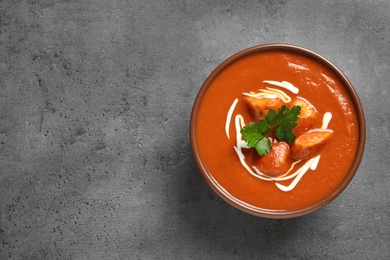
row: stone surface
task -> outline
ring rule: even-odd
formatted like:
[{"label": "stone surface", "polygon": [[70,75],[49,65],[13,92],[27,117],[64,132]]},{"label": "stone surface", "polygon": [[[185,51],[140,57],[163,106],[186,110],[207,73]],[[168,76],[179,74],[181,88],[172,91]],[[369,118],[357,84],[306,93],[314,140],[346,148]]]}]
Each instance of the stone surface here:
[{"label": "stone surface", "polygon": [[[54,0],[2,0],[0,7],[0,259],[316,259],[386,259],[390,257],[390,188],[389,167],[390,113],[387,107],[390,76],[390,2],[386,0],[236,1]],[[202,83],[217,65],[235,52],[254,45],[273,42],[296,44],[318,52],[336,64],[351,80],[363,103],[367,121],[367,141],[365,155],[355,178],[342,194],[327,206],[307,216],[284,220],[271,220],[254,217],[234,209],[214,194],[201,177],[192,156],[189,140],[189,121],[193,102]]]}]

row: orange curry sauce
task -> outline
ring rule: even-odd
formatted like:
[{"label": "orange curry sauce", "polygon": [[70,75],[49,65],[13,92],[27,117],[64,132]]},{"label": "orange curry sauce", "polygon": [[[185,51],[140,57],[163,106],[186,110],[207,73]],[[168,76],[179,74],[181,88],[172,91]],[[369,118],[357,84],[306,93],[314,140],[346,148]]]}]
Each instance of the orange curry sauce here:
[{"label": "orange curry sauce", "polygon": [[[291,52],[270,51],[251,54],[235,61],[219,73],[205,92],[201,102],[196,120],[196,143],[200,159],[205,169],[220,186],[237,199],[255,207],[270,210],[298,210],[319,202],[335,190],[338,185],[342,182],[354,159],[358,143],[358,123],[355,109],[347,91],[343,87],[341,82],[334,73],[317,61],[311,58]],[[308,170],[301,180],[293,190],[285,192],[277,188],[274,181],[264,181],[253,176],[243,167],[234,149],[236,142],[234,124],[234,115],[241,114],[244,118],[246,124],[253,120],[244,101],[244,92],[257,92],[261,88],[265,88],[263,80],[288,81],[299,89],[299,93],[295,95],[285,90],[291,97],[299,96],[309,101],[318,111],[318,119],[313,128],[320,128],[322,123],[322,117],[325,112],[331,112],[333,116],[328,127],[334,131],[333,135],[326,145],[320,152],[321,157],[316,170]],[[236,98],[239,98],[230,126],[230,140],[225,133],[225,123],[228,110]],[[294,179],[278,182],[288,186]]]}]

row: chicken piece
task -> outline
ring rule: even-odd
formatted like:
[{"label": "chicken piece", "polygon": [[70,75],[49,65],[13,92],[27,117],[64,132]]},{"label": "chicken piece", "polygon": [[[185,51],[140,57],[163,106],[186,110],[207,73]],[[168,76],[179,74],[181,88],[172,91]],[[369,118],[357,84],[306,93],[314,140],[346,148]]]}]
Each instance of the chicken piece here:
[{"label": "chicken piece", "polygon": [[314,130],[303,134],[296,138],[291,147],[291,156],[295,159],[307,159],[319,151],[324,145],[331,137],[333,134],[332,130],[317,129],[319,130]]},{"label": "chicken piece", "polygon": [[297,136],[299,136],[304,133],[308,131],[312,127],[315,122],[317,118],[317,114],[318,114],[314,106],[312,105],[306,100],[302,98],[295,98],[290,104],[291,107],[297,105],[301,107],[301,111],[297,121],[298,125],[293,129],[293,133]]},{"label": "chicken piece", "polygon": [[276,177],[282,175],[287,172],[289,168],[289,164],[287,163],[290,157],[289,147],[287,143],[283,142],[278,142],[276,143],[272,143],[272,148],[270,152],[263,156],[259,157],[259,158],[256,164],[259,170],[268,175],[272,177]]},{"label": "chicken piece", "polygon": [[244,98],[249,108],[250,112],[255,119],[257,121],[265,118],[268,112],[271,108],[277,111],[284,103],[281,99],[277,98],[258,98],[247,96]]}]

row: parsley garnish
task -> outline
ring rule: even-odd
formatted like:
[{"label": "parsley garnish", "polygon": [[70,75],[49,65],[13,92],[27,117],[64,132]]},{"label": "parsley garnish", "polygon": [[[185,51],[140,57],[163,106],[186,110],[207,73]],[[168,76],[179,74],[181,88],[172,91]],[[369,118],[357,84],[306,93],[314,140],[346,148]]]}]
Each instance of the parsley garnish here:
[{"label": "parsley garnish", "polygon": [[270,141],[267,136],[269,133],[272,127],[278,140],[280,141],[293,142],[296,137],[292,131],[297,125],[298,115],[300,114],[301,106],[294,106],[290,109],[285,106],[283,106],[278,109],[278,113],[274,109],[270,109],[265,119],[262,119],[257,122],[250,122],[249,125],[242,127],[241,133],[248,146],[257,150],[258,154],[262,156],[266,154],[271,151],[272,147]]}]

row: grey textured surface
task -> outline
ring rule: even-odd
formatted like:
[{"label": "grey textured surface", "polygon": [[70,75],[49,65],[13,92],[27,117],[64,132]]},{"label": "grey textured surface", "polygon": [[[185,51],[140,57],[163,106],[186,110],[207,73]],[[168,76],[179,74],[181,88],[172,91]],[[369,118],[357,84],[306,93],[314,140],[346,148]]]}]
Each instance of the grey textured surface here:
[{"label": "grey textured surface", "polygon": [[[54,0],[2,0],[0,7],[0,259],[388,259],[390,255],[390,186],[389,167],[390,113],[387,105],[390,77],[390,2],[386,0],[235,1]],[[202,83],[217,65],[235,52],[254,45],[273,42],[296,44],[318,52],[329,59],[344,71],[356,88],[365,110],[367,122],[367,139],[366,152],[356,176],[344,192],[328,206],[304,217],[284,220],[270,220],[250,216],[231,207],[214,194],[201,177],[192,156],[189,140],[189,121],[193,102]]]}]

